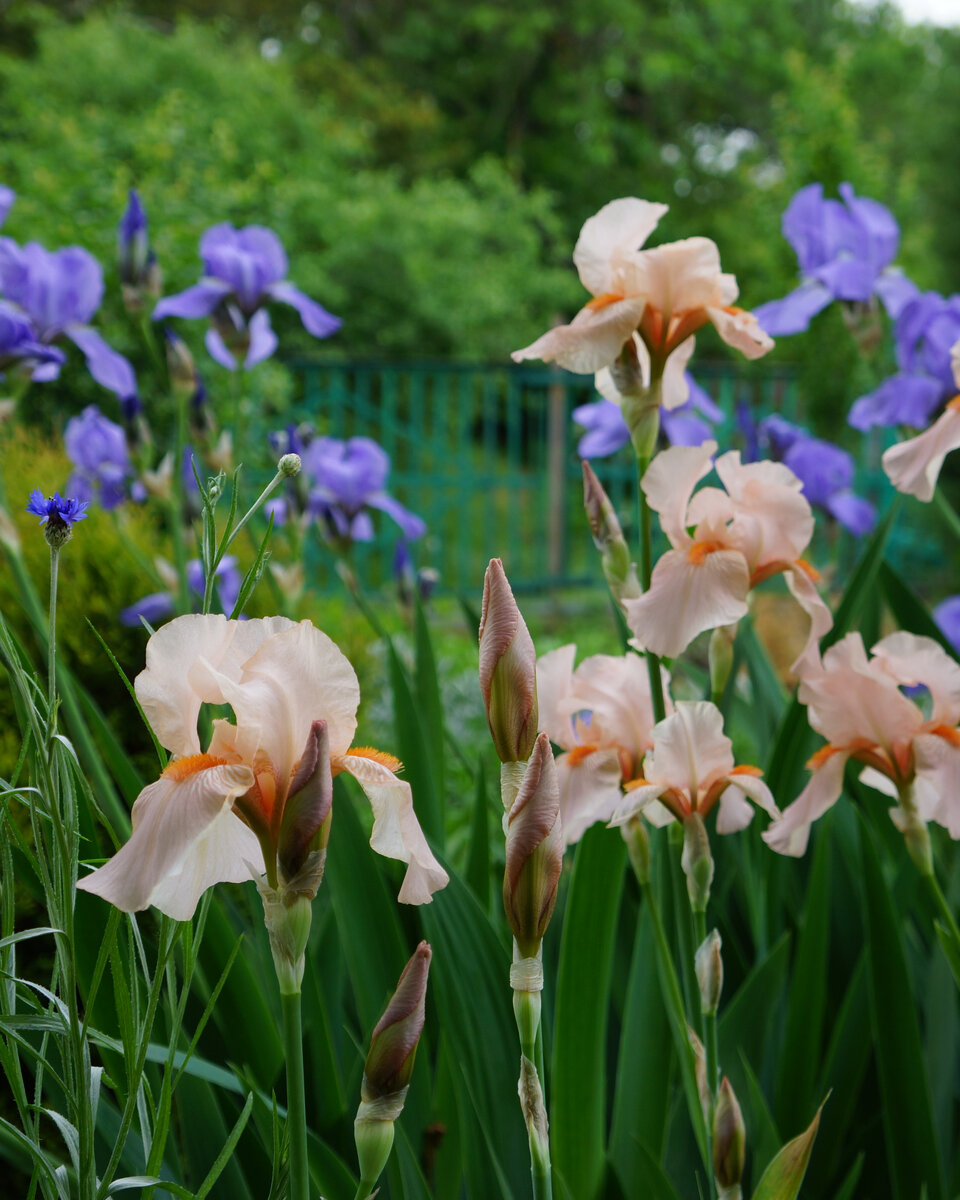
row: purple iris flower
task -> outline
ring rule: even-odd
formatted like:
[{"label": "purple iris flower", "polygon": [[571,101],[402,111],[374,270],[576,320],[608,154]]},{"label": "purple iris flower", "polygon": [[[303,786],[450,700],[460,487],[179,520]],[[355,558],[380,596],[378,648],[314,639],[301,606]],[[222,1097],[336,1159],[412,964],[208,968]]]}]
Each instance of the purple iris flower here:
[{"label": "purple iris flower", "polygon": [[825,511],[856,536],[863,536],[873,528],[876,518],[875,506],[852,491],[856,464],[852,455],[830,442],[813,436],[805,429],[788,421],[777,413],[761,421],[756,429],[758,444],[765,447],[772,459],[782,461],[801,480],[803,492],[810,504]]},{"label": "purple iris flower", "polygon": [[182,292],[159,301],[152,316],[156,320],[172,317],[211,318],[211,326],[206,335],[207,350],[217,362],[233,371],[240,358],[247,369],[272,355],[278,343],[264,305],[272,299],[295,307],[308,334],[323,339],[336,331],[342,322],[286,280],[288,261],[279,237],[269,228],[253,225],[238,230],[227,222],[208,229],[201,238],[200,251],[204,269],[202,281]]},{"label": "purple iris flower", "polygon": [[64,436],[66,452],[75,469],[68,484],[69,491],[88,502],[96,500],[104,509],[111,510],[127,499],[126,482],[132,472],[126,436],[122,427],[106,418],[95,405],[90,405],[67,423]]},{"label": "purple iris flower", "polygon": [[332,537],[349,541],[370,541],[373,537],[373,526],[368,508],[379,509],[392,518],[409,540],[417,540],[427,531],[422,519],[409,511],[384,490],[390,467],[389,455],[375,442],[362,436],[342,441],[327,436],[313,439],[303,450],[303,469],[312,484],[309,497],[308,511],[324,520]]},{"label": "purple iris flower", "polygon": [[31,492],[26,511],[41,517],[40,525],[48,525],[53,528],[60,527],[69,527],[87,517],[88,502],[73,497],[63,498],[56,492],[53,497],[45,498],[39,488]]},{"label": "purple iris flower", "polygon": [[[142,617],[152,626],[173,614],[175,608],[173,594],[164,591],[148,595],[121,611],[120,616],[121,623],[128,626],[139,626]],[[237,559],[233,556],[227,555],[221,560],[215,572],[215,588],[223,611],[229,615],[235,606],[242,583],[242,576],[237,566]],[[202,563],[198,558],[187,563],[187,579],[191,594],[198,608],[204,594],[205,581]]]},{"label": "purple iris flower", "polygon": [[0,377],[10,370],[22,372],[34,379],[41,380],[49,378],[46,368],[52,365],[58,368],[65,360],[65,355],[58,348],[45,345],[38,340],[36,333],[26,316],[10,305],[0,299]]},{"label": "purple iris flower", "polygon": [[824,198],[822,184],[815,183],[798,190],[782,216],[782,232],[796,252],[803,283],[785,297],[760,306],[754,313],[762,328],[773,337],[794,335],[807,329],[813,317],[834,300],[865,303],[877,294],[891,317],[896,318],[906,303],[918,292],[916,286],[902,274],[888,269],[899,247],[899,226],[889,210],[875,200],[856,196],[851,185],[845,182],[838,188],[842,201]]},{"label": "purple iris flower", "polygon": [[[78,246],[71,246],[52,253],[36,242],[21,247],[9,237],[0,239],[0,293],[30,321],[36,341],[49,345],[65,336],[83,352],[92,378],[124,401],[136,396],[136,381],[133,369],[127,359],[111,348],[88,323],[100,306],[103,294],[102,269],[90,253]],[[60,362],[50,360],[36,368],[32,377],[37,380],[48,381],[58,378]]]},{"label": "purple iris flower", "polygon": [[887,379],[875,390],[857,399],[851,409],[848,420],[853,427],[865,431],[876,426],[906,426],[919,429],[926,427],[942,404],[956,393],[950,351],[960,338],[960,294],[945,298],[934,291],[917,295],[902,308],[894,327],[899,372]]},{"label": "purple iris flower", "polygon": [[[718,422],[723,419],[723,411],[688,372],[684,377],[689,388],[689,399],[682,405],[672,410],[660,409],[661,427],[670,445],[697,446],[714,436],[714,431],[710,422]],[[619,406],[609,400],[603,399],[578,406],[572,413],[573,420],[587,431],[578,443],[577,454],[584,459],[608,457],[630,442],[629,431]]]},{"label": "purple iris flower", "polygon": [[12,189],[4,185],[0,185],[0,225],[3,224],[15,200],[15,194]]},{"label": "purple iris flower", "polygon": [[933,617],[941,631],[957,653],[960,654],[960,595],[954,595],[941,602],[933,611]]}]

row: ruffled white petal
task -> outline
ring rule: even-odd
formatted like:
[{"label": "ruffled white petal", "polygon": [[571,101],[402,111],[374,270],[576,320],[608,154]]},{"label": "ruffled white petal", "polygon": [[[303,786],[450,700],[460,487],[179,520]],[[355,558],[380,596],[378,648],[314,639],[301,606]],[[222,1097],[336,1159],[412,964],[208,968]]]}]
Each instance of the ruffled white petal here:
[{"label": "ruffled white petal", "polygon": [[722,715],[716,706],[707,701],[689,702],[679,701],[674,713],[656,725],[654,732],[654,750],[645,758],[644,775],[650,781],[686,793],[692,800],[707,791],[712,784],[730,773],[734,766],[731,741],[724,733]]},{"label": "ruffled white petal", "polygon": [[719,801],[716,823],[717,834],[725,834],[738,832],[748,827],[754,817],[754,809],[742,790],[732,785],[726,788],[722,794]]},{"label": "ruffled white petal", "polygon": [[202,891],[218,882],[238,882],[251,877],[247,862],[262,868],[262,857],[257,839],[232,811],[233,800],[253,786],[254,774],[245,764],[222,764],[199,770],[181,779],[166,774],[141,792],[132,810],[132,837],[105,865],[77,882],[78,888],[101,896],[125,912],[139,911],[153,904],[178,921],[191,918]]},{"label": "ruffled white petal", "polygon": [[332,640],[306,620],[264,639],[254,654],[243,662],[239,680],[219,672],[213,673],[224,701],[232,706],[236,718],[235,751],[245,762],[254,763],[259,753],[269,759],[279,779],[286,780],[299,759],[314,720],[326,720],[331,756],[342,754],[349,746],[356,727],[356,713],[361,695],[353,667]]},{"label": "ruffled white petal", "polygon": [[612,364],[639,324],[646,306],[646,299],[634,297],[611,302],[598,308],[583,307],[570,324],[555,327],[525,348],[512,352],[511,357],[516,363],[533,358],[548,362],[553,361],[573,373],[592,374]]},{"label": "ruffled white petal", "polygon": [[741,351],[745,357],[752,360],[761,357],[773,349],[774,341],[760,326],[753,314],[742,310],[733,312],[726,308],[707,306],[707,314],[723,340],[728,344]]},{"label": "ruffled white petal", "polygon": [[919,815],[925,820],[933,820],[946,828],[953,839],[960,839],[960,749],[943,737],[933,734],[926,734],[914,738],[914,757],[918,786],[915,790]]},{"label": "ruffled white petal", "polygon": [[608,822],[622,801],[620,760],[615,748],[595,750],[571,766],[571,755],[560,755],[556,761],[560,798],[560,814],[564,845],[571,845],[577,842],[594,822]]},{"label": "ruffled white petal", "polygon": [[646,295],[652,305],[667,317],[677,317],[684,313],[713,306],[725,307],[733,303],[737,296],[737,286],[734,277],[721,271],[719,252],[715,243],[705,237],[693,237],[651,248],[637,257],[634,286],[637,293]]},{"label": "ruffled white petal", "polygon": [[573,255],[573,259],[584,287],[595,296],[614,293],[625,294],[624,263],[640,249],[668,209],[666,205],[649,202],[635,198],[621,198],[610,202],[583,224]]},{"label": "ruffled white petal", "polygon": [[370,758],[346,754],[332,760],[333,769],[342,768],[356,778],[370,802],[375,819],[369,845],[379,854],[409,864],[397,899],[404,903],[419,904],[430,902],[434,893],[447,885],[449,878],[432,853],[416,817],[410,785],[399,778],[384,765]]},{"label": "ruffled white petal", "polygon": [[636,787],[628,792],[623,797],[623,803],[618,806],[609,822],[609,826],[619,826],[625,824],[635,815],[641,813],[646,814],[656,802],[662,810],[664,806],[658,804],[659,798],[667,790],[666,785],[659,783],[651,783]]},{"label": "ruffled white petal", "polygon": [[811,823],[820,817],[836,802],[842,791],[844,770],[848,755],[843,752],[836,752],[814,771],[807,785],[795,801],[786,808],[780,820],[773,822],[762,834],[763,840],[774,850],[785,855],[800,857],[806,851]]},{"label": "ruffled white petal", "polygon": [[624,602],[629,626],[641,645],[659,655],[674,657],[681,652],[703,631],[736,622],[748,613],[747,597],[750,584],[746,561],[740,552],[732,550],[719,550],[708,554],[700,561],[691,561],[687,550],[671,550],[662,556],[654,568],[650,588],[643,596]]},{"label": "ruffled white petal", "polygon": [[567,644],[538,658],[536,666],[537,695],[540,729],[547,733],[551,741],[565,749],[571,749],[575,744],[571,712],[565,703],[571,691],[576,648],[575,644]]},{"label": "ruffled white petal", "polygon": [[697,447],[672,447],[657,454],[644,474],[641,485],[651,508],[659,514],[663,529],[674,548],[689,545],[690,539],[686,532],[688,507],[696,484],[712,470],[712,457],[718,447],[716,441],[708,441]]},{"label": "ruffled white petal", "polygon": [[791,666],[791,671],[796,675],[801,676],[808,671],[815,670],[819,663],[819,640],[832,628],[833,622],[831,611],[820,595],[814,582],[802,568],[793,564],[783,573],[788,588],[801,607],[810,618],[810,626],[804,646],[800,654]]},{"label": "ruffled white petal", "polygon": [[870,650],[875,662],[880,666],[900,685],[908,687],[925,686],[930,691],[933,704],[931,718],[933,722],[953,726],[960,722],[960,665],[934,639],[900,631],[882,639]]},{"label": "ruffled white petal", "polygon": [[[721,814],[722,816],[723,800],[730,793],[739,793],[748,798],[751,803],[765,812],[773,819],[777,821],[782,815],[767,784],[761,777],[745,773],[733,773],[730,777],[731,783],[721,796]],[[721,828],[719,832],[726,832]]]},{"label": "ruffled white petal", "polygon": [[792,562],[802,555],[812,537],[815,523],[810,504],[802,493],[802,483],[785,464],[768,461],[741,464],[739,451],[731,451],[719,457],[714,465],[734,506],[733,522],[728,533],[729,543],[742,551],[752,572],[769,564],[783,561]]},{"label": "ruffled white petal", "polygon": [[882,456],[883,468],[893,484],[899,491],[912,495],[925,502],[931,501],[946,454],[960,446],[960,408],[948,407],[924,433],[889,448]]}]

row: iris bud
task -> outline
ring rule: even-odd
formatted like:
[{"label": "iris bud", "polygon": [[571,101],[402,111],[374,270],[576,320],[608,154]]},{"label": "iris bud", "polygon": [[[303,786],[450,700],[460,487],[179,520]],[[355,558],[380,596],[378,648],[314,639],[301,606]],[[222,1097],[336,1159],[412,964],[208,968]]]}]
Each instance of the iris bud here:
[{"label": "iris bud", "polygon": [[686,876],[688,891],[693,912],[705,912],[709,896],[714,873],[714,866],[706,828],[699,813],[694,811],[683,821],[684,839],[681,866]]},{"label": "iris bud", "polygon": [[503,888],[504,908],[520,954],[526,958],[535,958],[553,912],[562,864],[563,844],[556,770],[548,736],[541,732],[536,742],[515,800],[506,818],[506,863]]},{"label": "iris bud", "polygon": [[701,998],[701,1011],[704,1015],[711,1016],[716,1014],[718,1007],[723,984],[723,967],[721,951],[721,937],[715,928],[707,936],[696,952],[695,959],[695,967]]},{"label": "iris bud", "polygon": [[627,598],[638,598],[641,593],[634,564],[631,560],[629,550],[616,512],[599,480],[588,462],[583,461],[584,503],[588,521],[597,550],[601,553],[603,571],[614,598],[620,603]]},{"label": "iris bud", "polygon": [[746,1132],[741,1110],[729,1080],[724,1076],[719,1091],[713,1119],[713,1169],[719,1187],[725,1190],[736,1189],[733,1194],[738,1194],[745,1163]]},{"label": "iris bud", "polygon": [[538,714],[536,683],[536,654],[533,642],[513,595],[499,559],[492,559],[485,574],[479,640],[479,672],[481,689],[494,744],[501,762],[525,761],[531,754],[537,734]]}]

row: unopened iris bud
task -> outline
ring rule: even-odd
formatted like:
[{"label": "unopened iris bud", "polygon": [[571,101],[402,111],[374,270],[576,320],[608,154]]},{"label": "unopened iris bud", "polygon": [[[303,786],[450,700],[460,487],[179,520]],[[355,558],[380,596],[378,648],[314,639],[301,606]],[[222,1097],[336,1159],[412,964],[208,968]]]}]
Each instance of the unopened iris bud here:
[{"label": "unopened iris bud", "polygon": [[721,937],[715,928],[707,936],[696,952],[695,957],[695,968],[701,997],[701,1012],[706,1016],[715,1015],[718,1009],[723,983],[723,967],[721,951]]},{"label": "unopened iris bud", "polygon": [[536,654],[533,642],[513,595],[499,559],[492,559],[485,574],[479,640],[479,666],[480,684],[493,742],[502,763],[525,761],[531,754],[537,736],[538,714],[536,683]]},{"label": "unopened iris bud", "polygon": [[[289,786],[289,792],[284,806],[279,836],[277,857],[284,881],[289,888],[302,872],[312,851],[325,855],[333,795],[333,786],[326,721],[313,721],[302,756]],[[308,898],[313,900],[320,882],[317,878],[316,885]],[[312,880],[302,882],[309,890]]]},{"label": "unopened iris bud", "polygon": [[707,831],[699,812],[693,812],[683,821],[684,841],[681,864],[687,880],[687,887],[693,912],[705,912],[710,893],[714,872],[714,866]]},{"label": "unopened iris bud", "polygon": [[312,919],[312,901],[307,895],[298,893],[296,889],[273,889],[264,877],[258,877],[257,883],[264,909],[264,918],[281,995],[297,995],[300,991],[305,965],[305,955]]},{"label": "unopened iris bud", "polygon": [[144,296],[158,297],[161,289],[161,275],[155,259],[149,248],[147,216],[136,189],[131,189],[127,207],[119,224],[117,238],[119,272],[122,286],[124,303],[129,312],[136,313],[143,309]]},{"label": "unopened iris bud", "polygon": [[295,453],[287,453],[282,456],[279,461],[277,467],[278,473],[287,478],[292,478],[299,474],[301,469],[302,463],[300,456]]},{"label": "unopened iris bud", "polygon": [[634,564],[631,560],[629,550],[616,512],[595,473],[587,461],[583,461],[584,505],[594,542],[601,555],[603,571],[614,598],[621,604],[624,599],[640,597],[641,592]]},{"label": "unopened iris bud", "polygon": [[362,1182],[371,1190],[386,1165],[394,1139],[394,1123],[402,1111],[425,1018],[425,999],[432,950],[424,940],[418,947],[402,973],[395,992],[372,1034],[370,1051],[365,1062],[360,1104],[355,1121],[355,1138]]},{"label": "unopened iris bud", "polygon": [[741,1110],[729,1081],[725,1076],[721,1083],[714,1112],[713,1129],[713,1167],[716,1180],[724,1195],[738,1195],[745,1163],[746,1132]]},{"label": "unopened iris bud", "polygon": [[651,851],[649,834],[643,820],[639,815],[635,815],[620,829],[625,841],[632,868],[639,884],[643,887],[651,881]]},{"label": "unopened iris bud", "polygon": [[525,958],[535,958],[555,905],[563,851],[557,774],[548,736],[542,732],[536,742],[515,800],[506,818],[506,863],[503,888],[504,908],[520,954]]}]

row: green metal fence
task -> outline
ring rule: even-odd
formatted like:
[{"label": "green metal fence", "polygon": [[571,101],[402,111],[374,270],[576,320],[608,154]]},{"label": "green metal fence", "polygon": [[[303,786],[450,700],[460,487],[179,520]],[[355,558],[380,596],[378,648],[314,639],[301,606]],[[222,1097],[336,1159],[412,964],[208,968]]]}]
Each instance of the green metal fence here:
[{"label": "green metal fence", "polygon": [[[582,509],[581,470],[575,447],[582,432],[570,419],[573,408],[596,397],[591,378],[542,367],[464,364],[377,364],[366,362],[299,362],[292,365],[302,384],[303,415],[325,434],[340,438],[366,434],[381,443],[393,459],[389,490],[427,522],[429,533],[413,550],[416,565],[437,568],[442,590],[475,592],[489,557],[502,556],[515,589],[522,590],[595,583],[600,579]],[[761,413],[776,411],[795,416],[797,390],[791,372],[752,365],[741,370],[725,365],[698,364],[697,379],[724,410],[726,422],[719,430],[721,444],[728,444],[738,401],[747,400]],[[629,529],[635,510],[635,468],[629,449],[593,464]],[[366,583],[374,588],[390,579],[397,530],[383,517],[374,543],[358,548],[357,567]]]}]

